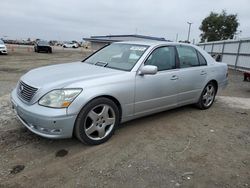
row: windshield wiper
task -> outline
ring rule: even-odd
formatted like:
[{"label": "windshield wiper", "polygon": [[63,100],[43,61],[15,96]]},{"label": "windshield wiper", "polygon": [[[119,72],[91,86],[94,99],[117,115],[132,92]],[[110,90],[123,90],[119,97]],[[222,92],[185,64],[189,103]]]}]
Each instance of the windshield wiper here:
[{"label": "windshield wiper", "polygon": [[108,64],[107,62],[99,61],[94,64],[94,65],[106,67]]}]

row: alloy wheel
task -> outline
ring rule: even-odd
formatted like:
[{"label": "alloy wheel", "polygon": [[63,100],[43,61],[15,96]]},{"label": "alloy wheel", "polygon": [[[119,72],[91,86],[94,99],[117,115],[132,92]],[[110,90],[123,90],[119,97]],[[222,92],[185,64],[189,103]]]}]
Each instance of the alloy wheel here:
[{"label": "alloy wheel", "polygon": [[112,107],[106,104],[102,104],[96,106],[90,110],[85,119],[84,126],[84,130],[86,134],[90,139],[95,140],[99,140],[103,139],[109,135],[113,128],[115,124],[116,120],[115,113]]},{"label": "alloy wheel", "polygon": [[212,104],[215,97],[215,89],[213,85],[214,84],[208,84],[205,89],[202,97],[202,101],[204,106],[208,107]]}]

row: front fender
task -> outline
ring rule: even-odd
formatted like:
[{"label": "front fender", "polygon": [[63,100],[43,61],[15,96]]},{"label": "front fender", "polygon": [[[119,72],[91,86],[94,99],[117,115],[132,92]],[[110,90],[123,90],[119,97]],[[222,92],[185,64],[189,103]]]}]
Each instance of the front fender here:
[{"label": "front fender", "polygon": [[122,113],[122,117],[133,115],[134,111],[134,83],[135,85],[134,80],[130,80],[130,81],[119,82],[111,84],[100,85],[95,87],[83,88],[83,90],[81,94],[76,98],[68,108],[67,111],[68,115],[75,115],[79,113],[80,111],[87,103],[95,98],[103,96],[109,96],[116,99],[120,104],[121,105]]}]

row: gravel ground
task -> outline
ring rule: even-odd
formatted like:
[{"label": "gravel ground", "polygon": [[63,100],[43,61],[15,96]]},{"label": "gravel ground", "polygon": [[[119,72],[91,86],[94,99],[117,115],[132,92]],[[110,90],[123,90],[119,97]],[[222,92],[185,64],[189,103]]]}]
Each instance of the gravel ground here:
[{"label": "gravel ground", "polygon": [[0,187],[107,187],[199,187],[233,187],[250,187],[250,83],[242,82],[243,78],[241,72],[229,71],[229,86],[224,90],[219,92],[213,107],[203,112],[191,106],[187,106],[132,121],[121,125],[111,140],[104,144],[92,147],[80,144],[76,139],[56,140],[45,139],[35,135],[22,126],[11,111],[9,100],[9,93],[15,85],[20,76],[32,68],[52,64],[70,62],[80,60],[90,52],[82,50],[63,50],[55,47],[53,54],[37,53],[32,52],[26,47],[17,47],[7,56],[0,56]]}]

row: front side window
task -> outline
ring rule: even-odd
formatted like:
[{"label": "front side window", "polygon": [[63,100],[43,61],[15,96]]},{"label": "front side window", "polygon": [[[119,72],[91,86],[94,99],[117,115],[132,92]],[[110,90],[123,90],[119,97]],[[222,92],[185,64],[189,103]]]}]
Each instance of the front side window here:
[{"label": "front side window", "polygon": [[175,55],[175,51],[174,47],[162,47],[155,49],[148,58],[145,63],[145,65],[152,65],[157,66],[159,72],[160,71],[167,70],[176,68],[175,61],[176,60]]},{"label": "front side window", "polygon": [[199,66],[199,62],[196,51],[194,48],[187,46],[176,46],[179,58],[180,64],[180,68],[185,68],[190,67]]},{"label": "front side window", "polygon": [[91,56],[84,61],[84,62],[92,64],[121,70],[130,71],[148,48],[149,47],[144,45],[128,44],[114,43],[102,49]]}]

